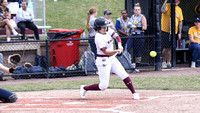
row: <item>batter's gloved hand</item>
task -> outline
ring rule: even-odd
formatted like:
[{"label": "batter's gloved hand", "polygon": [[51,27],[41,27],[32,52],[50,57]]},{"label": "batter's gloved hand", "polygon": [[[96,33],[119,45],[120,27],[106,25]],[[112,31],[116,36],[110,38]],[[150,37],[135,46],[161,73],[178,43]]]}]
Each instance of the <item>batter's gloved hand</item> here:
[{"label": "batter's gloved hand", "polygon": [[8,58],[8,63],[12,65],[14,67],[16,67],[20,61],[21,59],[21,55],[19,54],[12,54],[14,55],[9,55]]}]

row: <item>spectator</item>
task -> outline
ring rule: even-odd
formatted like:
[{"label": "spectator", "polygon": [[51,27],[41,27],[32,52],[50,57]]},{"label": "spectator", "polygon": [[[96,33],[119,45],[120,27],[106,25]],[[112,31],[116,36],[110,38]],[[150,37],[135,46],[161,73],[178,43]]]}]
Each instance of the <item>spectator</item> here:
[{"label": "spectator", "polygon": [[[170,3],[167,3],[168,0],[165,0],[161,8],[162,15],[161,24],[161,38],[162,50],[163,48],[162,53],[163,57],[162,68],[171,68],[171,39],[170,35],[171,29],[171,8]],[[175,0],[176,4],[175,9],[176,14],[175,19],[175,34],[179,33],[178,34],[176,37],[179,41],[181,39],[182,23],[183,18],[182,9],[178,6],[180,2],[180,0]]]},{"label": "spectator", "polygon": [[89,41],[91,48],[92,51],[95,55],[95,59],[97,55],[97,51],[96,46],[94,40],[96,32],[95,31],[93,28],[94,28],[94,23],[96,19],[97,13],[97,8],[93,7],[92,8],[91,7],[87,13],[87,17],[86,26],[88,33],[88,37],[90,40]]},{"label": "spectator", "polygon": [[1,5],[0,8],[0,27],[2,27],[6,29],[7,42],[8,41],[12,40],[11,39],[10,36],[11,38],[11,32],[12,32],[14,36],[20,36],[20,34],[18,34],[11,24],[9,20],[11,19],[11,13],[10,9],[7,8],[8,3],[7,0],[1,0],[0,5]]},{"label": "spectator", "polygon": [[32,20],[34,19],[34,15],[32,10],[28,8],[27,9],[28,3],[28,2],[24,0],[23,2],[22,0],[22,8],[19,9],[16,16],[17,16],[17,25],[20,29],[21,31],[22,37],[21,37],[23,41],[25,38],[25,28],[29,28],[29,29],[34,31],[34,35],[37,41],[38,40],[39,40],[38,28],[37,27],[33,22]]},{"label": "spectator", "polygon": [[[122,16],[116,20],[116,24],[115,27],[120,37],[130,36],[129,35],[129,30],[128,25],[129,19],[127,10],[122,10],[121,13]],[[126,38],[123,39],[122,37],[122,45],[124,48],[127,40]]]},{"label": "spectator", "polygon": [[105,12],[104,10],[104,16],[110,25],[110,28],[114,30],[115,32],[116,30],[114,24],[110,18],[110,17],[112,13],[110,11],[106,10]]},{"label": "spectator", "polygon": [[191,27],[188,32],[190,42],[189,49],[191,52],[192,50],[192,57],[191,68],[195,68],[196,67],[196,63],[197,61],[200,57],[200,16],[197,16],[194,21],[194,25],[196,26]]},{"label": "spectator", "polygon": [[[132,15],[129,21],[132,24],[128,26],[131,28],[132,28],[131,33],[131,37],[138,36],[144,36],[144,32],[147,28],[147,22],[146,17],[142,14],[141,13],[141,8],[139,3],[136,3],[133,10],[134,14],[135,15]],[[136,67],[135,72],[139,72],[139,69],[136,68],[140,65],[141,61],[141,49],[145,40],[146,39],[140,38],[129,38],[127,41],[127,49],[130,53],[130,51],[133,46],[134,50],[135,56]]]}]

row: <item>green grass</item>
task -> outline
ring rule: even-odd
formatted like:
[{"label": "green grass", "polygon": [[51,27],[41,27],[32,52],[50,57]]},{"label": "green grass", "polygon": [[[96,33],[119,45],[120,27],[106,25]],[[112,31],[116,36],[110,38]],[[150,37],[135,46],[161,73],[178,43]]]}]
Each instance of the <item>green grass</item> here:
[{"label": "green grass", "polygon": [[[148,76],[150,77],[144,76],[146,77],[143,76],[139,77],[133,77],[131,78],[136,89],[145,90],[180,90],[195,91],[199,91],[200,89],[200,76]],[[5,85],[1,85],[1,88],[16,92],[31,91],[51,90],[73,89],[79,89],[80,85],[84,84],[87,85],[93,84],[95,83],[99,83],[99,79],[89,79],[87,80],[82,80],[64,81],[50,82],[30,83],[23,84]],[[109,88],[114,89],[125,89],[127,88],[124,84],[122,80],[118,77],[111,77]]]},{"label": "green grass", "polygon": [[121,10],[124,9],[125,4],[124,1],[126,0],[59,0],[56,2],[55,2],[52,0],[46,0],[46,24],[52,26],[52,29],[58,28],[71,29],[82,29],[86,30],[85,28],[86,14],[90,7],[95,7],[98,9],[98,13],[97,17],[103,16],[103,12],[106,10],[110,10],[112,12],[111,19],[115,22],[117,18],[121,16]]}]

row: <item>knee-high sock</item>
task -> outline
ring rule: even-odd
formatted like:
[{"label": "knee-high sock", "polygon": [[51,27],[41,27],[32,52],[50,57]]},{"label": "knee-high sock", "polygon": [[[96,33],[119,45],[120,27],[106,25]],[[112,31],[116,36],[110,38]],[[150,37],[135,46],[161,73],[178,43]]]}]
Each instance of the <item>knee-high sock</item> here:
[{"label": "knee-high sock", "polygon": [[134,88],[131,80],[130,77],[128,77],[123,80],[125,84],[130,90],[132,93],[132,94],[135,93],[135,89]]},{"label": "knee-high sock", "polygon": [[100,84],[92,84],[94,85],[85,86],[84,88],[86,91],[91,90],[100,90],[99,85]]}]

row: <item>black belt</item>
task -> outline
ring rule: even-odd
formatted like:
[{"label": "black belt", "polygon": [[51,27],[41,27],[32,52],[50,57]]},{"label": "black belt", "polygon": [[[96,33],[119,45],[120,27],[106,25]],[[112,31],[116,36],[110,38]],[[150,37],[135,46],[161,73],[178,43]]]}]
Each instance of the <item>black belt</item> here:
[{"label": "black belt", "polygon": [[97,57],[109,57],[113,55],[101,55],[97,54]]}]

